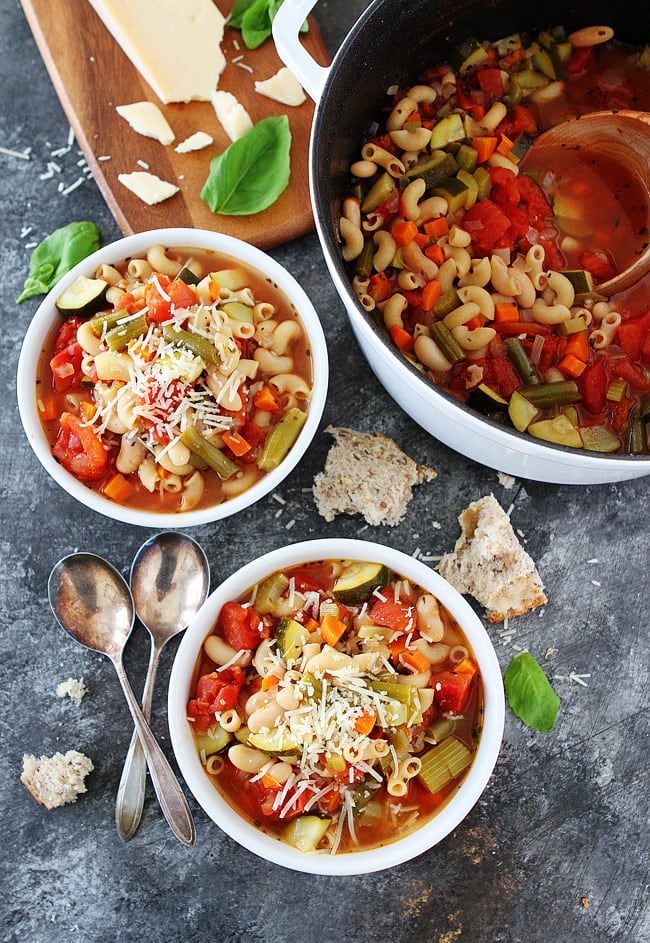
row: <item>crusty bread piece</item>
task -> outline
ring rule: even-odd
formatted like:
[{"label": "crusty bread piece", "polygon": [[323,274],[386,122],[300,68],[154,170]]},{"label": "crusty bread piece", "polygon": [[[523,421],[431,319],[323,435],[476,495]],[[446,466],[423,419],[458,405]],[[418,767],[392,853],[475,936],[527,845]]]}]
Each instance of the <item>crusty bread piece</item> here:
[{"label": "crusty bread piece", "polygon": [[23,759],[23,769],[21,781],[39,804],[50,810],[75,801],[79,794],[86,792],[85,778],[94,768],[92,761],[85,755],[74,750],[70,750],[63,754],[57,752],[52,757],[42,756],[38,759],[33,755],[24,754]]},{"label": "crusty bread piece", "polygon": [[56,688],[56,693],[58,697],[63,698],[67,696],[78,706],[88,691],[82,679],[75,679],[70,677],[65,681],[59,683]]},{"label": "crusty bread piece", "polygon": [[338,514],[362,514],[369,525],[387,524],[393,526],[403,519],[412,496],[412,486],[434,478],[437,474],[435,470],[416,463],[400,449],[392,439],[377,432],[373,434],[359,432],[346,428],[329,426],[326,430],[337,440],[328,453],[323,471],[314,477],[313,492],[319,513],[329,522]]},{"label": "crusty bread piece", "polygon": [[488,610],[488,618],[493,624],[518,615],[547,602],[541,579],[533,561],[518,541],[509,518],[491,493],[469,505],[458,518],[462,531],[453,552],[444,555],[437,568],[439,573],[462,593],[470,594]]}]

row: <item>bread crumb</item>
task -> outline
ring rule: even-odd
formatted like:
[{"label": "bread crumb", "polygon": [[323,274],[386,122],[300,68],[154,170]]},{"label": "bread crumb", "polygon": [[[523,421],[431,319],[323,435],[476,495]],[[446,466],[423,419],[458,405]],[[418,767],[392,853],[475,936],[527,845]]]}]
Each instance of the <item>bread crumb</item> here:
[{"label": "bread crumb", "polygon": [[79,794],[86,793],[85,778],[94,768],[92,761],[85,755],[74,750],[70,750],[63,754],[58,752],[51,757],[43,756],[38,759],[33,755],[23,754],[23,770],[20,779],[37,802],[49,810],[74,802]]},{"label": "bread crumb", "polygon": [[503,487],[507,489],[511,489],[516,483],[516,479],[512,476],[506,473],[502,472],[498,472],[498,478],[499,482]]},{"label": "bread crumb", "polygon": [[77,680],[71,677],[65,681],[58,684],[56,690],[57,697],[63,698],[67,696],[76,704],[80,704],[87,691],[83,678]]},{"label": "bread crumb", "polygon": [[533,561],[518,541],[508,516],[491,493],[468,506],[458,517],[462,532],[456,543],[454,551],[443,556],[437,569],[459,592],[471,595],[488,610],[488,619],[492,624],[522,614],[547,602],[541,579]]},{"label": "bread crumb", "polygon": [[313,493],[319,513],[329,522],[338,514],[361,514],[367,523],[374,526],[384,524],[395,526],[403,519],[412,496],[413,486],[437,477],[437,473],[434,469],[418,464],[403,452],[392,439],[378,432],[364,433],[345,428],[329,426],[326,430],[336,439],[335,444],[330,448],[323,471],[314,477]]}]

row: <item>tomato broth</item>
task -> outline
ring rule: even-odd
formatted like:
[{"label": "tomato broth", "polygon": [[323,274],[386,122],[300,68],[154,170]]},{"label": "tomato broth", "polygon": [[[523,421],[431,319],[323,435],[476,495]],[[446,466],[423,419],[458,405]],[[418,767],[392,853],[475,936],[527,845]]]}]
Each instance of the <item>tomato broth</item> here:
[{"label": "tomato broth", "polygon": [[81,279],[71,297],[57,299],[67,316],[60,316],[40,359],[37,386],[37,409],[56,459],[83,483],[108,499],[135,509],[172,513],[218,505],[252,487],[288,453],[306,418],[312,385],[311,349],[299,316],[283,292],[261,273],[231,257],[195,248],[166,250],[159,246],[114,266],[101,266],[90,282],[100,301],[82,306],[78,291],[89,286]]},{"label": "tomato broth", "polygon": [[197,749],[208,776],[231,806],[258,828],[305,851],[335,854],[369,849],[393,842],[425,824],[455,793],[468,772],[480,738],[483,713],[482,685],[476,660],[460,626],[434,596],[379,564],[356,561],[328,560],[276,572],[222,608],[196,666],[187,712]]}]

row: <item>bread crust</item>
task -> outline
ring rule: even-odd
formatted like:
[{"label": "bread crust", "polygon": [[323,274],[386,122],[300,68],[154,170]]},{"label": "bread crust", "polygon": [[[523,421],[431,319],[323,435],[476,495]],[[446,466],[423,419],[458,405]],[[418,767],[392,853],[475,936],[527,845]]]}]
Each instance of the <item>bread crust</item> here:
[{"label": "bread crust", "polygon": [[517,539],[509,518],[491,493],[471,504],[458,517],[462,532],[452,552],[444,555],[437,567],[439,573],[462,593],[471,595],[488,610],[488,620],[493,624],[519,615],[548,602],[541,578],[533,561]]},{"label": "bread crust", "polygon": [[339,514],[361,514],[368,524],[375,526],[385,524],[391,526],[399,524],[404,517],[415,485],[434,479],[437,473],[434,469],[418,464],[401,450],[394,440],[378,432],[365,433],[342,427],[328,426],[326,430],[336,439],[327,456],[324,470],[314,477],[313,492],[318,511],[329,522]]},{"label": "bread crust", "polygon": [[23,755],[23,770],[20,779],[36,801],[49,810],[76,801],[78,795],[86,792],[85,778],[94,768],[93,762],[86,755],[74,750],[69,750],[64,754],[57,752],[52,757],[42,756],[38,759],[33,755],[27,754]]}]

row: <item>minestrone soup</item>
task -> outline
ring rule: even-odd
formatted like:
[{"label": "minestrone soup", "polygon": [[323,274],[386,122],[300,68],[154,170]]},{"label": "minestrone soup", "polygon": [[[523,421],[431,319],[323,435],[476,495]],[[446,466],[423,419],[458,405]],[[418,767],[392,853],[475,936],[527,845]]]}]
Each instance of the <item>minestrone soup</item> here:
[{"label": "minestrone soup", "polygon": [[480,736],[483,710],[482,684],[475,657],[459,625],[433,595],[378,563],[331,559],[277,571],[222,607],[213,630],[204,642],[186,712],[205,772],[229,803],[256,827],[307,852],[344,853],[372,848],[395,841],[425,824],[458,788],[472,764]]}]

